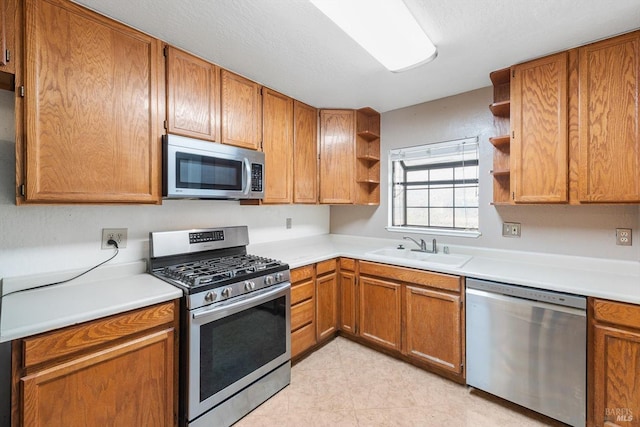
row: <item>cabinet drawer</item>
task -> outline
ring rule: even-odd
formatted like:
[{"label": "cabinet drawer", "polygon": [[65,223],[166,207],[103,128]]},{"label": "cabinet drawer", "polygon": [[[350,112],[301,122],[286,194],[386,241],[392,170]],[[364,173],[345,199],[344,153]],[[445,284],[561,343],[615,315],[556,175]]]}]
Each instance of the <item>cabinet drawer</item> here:
[{"label": "cabinet drawer", "polygon": [[428,287],[460,292],[461,287],[461,277],[438,273],[428,272],[421,270],[376,263],[364,261],[360,261],[360,275],[368,275],[381,277],[413,284],[423,285]]},{"label": "cabinet drawer", "polygon": [[291,313],[291,330],[294,331],[302,326],[313,322],[314,308],[314,303],[313,299],[311,299],[292,306]]},{"label": "cabinet drawer", "polygon": [[355,260],[350,258],[340,258],[340,268],[346,270],[355,271]]},{"label": "cabinet drawer", "polygon": [[314,293],[314,285],[313,280],[309,280],[304,282],[298,283],[292,286],[291,291],[291,305],[293,306],[298,303],[308,299],[312,298]]},{"label": "cabinet drawer", "polygon": [[315,332],[315,328],[313,324],[309,324],[295,331],[291,335],[291,357],[294,357],[316,344]]},{"label": "cabinet drawer", "polygon": [[336,266],[337,264],[336,259],[333,259],[329,260],[317,263],[316,271],[318,276],[319,275],[329,273],[336,270]]},{"label": "cabinet drawer", "polygon": [[293,269],[290,272],[291,280],[292,284],[303,280],[313,278],[313,265],[305,266]]},{"label": "cabinet drawer", "polygon": [[23,339],[22,344],[23,364],[26,368],[50,360],[75,353],[96,346],[163,325],[174,322],[174,315],[176,308],[174,301],[117,315],[81,324]]},{"label": "cabinet drawer", "polygon": [[593,313],[594,317],[597,321],[613,323],[617,325],[640,329],[640,306],[632,304],[597,299],[593,299]]}]

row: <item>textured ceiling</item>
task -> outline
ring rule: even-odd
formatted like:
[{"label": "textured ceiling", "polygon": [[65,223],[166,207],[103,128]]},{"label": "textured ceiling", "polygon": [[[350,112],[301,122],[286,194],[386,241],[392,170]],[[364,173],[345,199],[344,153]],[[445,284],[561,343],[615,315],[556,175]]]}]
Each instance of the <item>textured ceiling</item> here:
[{"label": "textured ceiling", "polygon": [[306,0],[76,0],[81,4],[121,21],[274,89],[317,107],[334,107],[355,108],[369,106],[383,112],[491,85],[488,76],[490,71],[640,27],[640,0],[404,0],[438,48],[438,56],[434,61],[402,73],[391,73],[370,56]]}]

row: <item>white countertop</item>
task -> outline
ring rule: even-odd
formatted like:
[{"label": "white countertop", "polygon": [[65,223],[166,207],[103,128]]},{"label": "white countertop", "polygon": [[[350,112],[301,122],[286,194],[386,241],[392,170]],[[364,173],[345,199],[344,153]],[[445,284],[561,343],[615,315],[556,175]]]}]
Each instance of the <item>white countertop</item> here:
[{"label": "white countertop", "polygon": [[[247,248],[249,253],[279,259],[288,263],[293,268],[340,256],[417,268],[427,270],[538,288],[640,304],[640,262],[632,261],[621,261],[551,254],[486,249],[449,245],[451,254],[466,254],[472,256],[471,260],[458,269],[444,265],[429,264],[419,261],[386,258],[368,253],[374,250],[384,248],[395,248],[399,243],[409,248],[413,243],[401,240],[327,234],[298,239],[251,245]],[[438,244],[438,250],[442,251],[442,246]]]},{"label": "white countertop", "polygon": [[70,271],[2,279],[1,285],[3,298],[0,302],[0,343],[28,336],[167,301],[181,297],[183,291],[146,273],[147,266],[145,260],[135,262],[103,266],[79,278],[67,283],[9,294],[15,290],[26,289],[47,283],[53,283],[73,276],[83,271]]}]

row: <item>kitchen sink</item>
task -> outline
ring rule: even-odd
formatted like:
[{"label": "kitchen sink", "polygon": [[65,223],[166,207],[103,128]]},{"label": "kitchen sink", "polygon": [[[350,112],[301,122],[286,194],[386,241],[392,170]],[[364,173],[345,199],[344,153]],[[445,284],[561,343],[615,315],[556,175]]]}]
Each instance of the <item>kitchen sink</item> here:
[{"label": "kitchen sink", "polygon": [[415,251],[405,248],[401,249],[393,248],[384,248],[366,253],[366,255],[382,258],[389,258],[400,259],[410,261],[418,261],[427,264],[440,265],[459,268],[468,262],[472,257],[468,255],[453,254],[437,253],[437,254]]}]

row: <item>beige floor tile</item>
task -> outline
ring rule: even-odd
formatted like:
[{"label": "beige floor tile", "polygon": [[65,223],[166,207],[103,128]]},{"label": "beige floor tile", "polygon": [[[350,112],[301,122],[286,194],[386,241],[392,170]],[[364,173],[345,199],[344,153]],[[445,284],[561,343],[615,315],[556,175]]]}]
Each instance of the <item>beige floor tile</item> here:
[{"label": "beige floor tile", "polygon": [[564,426],[562,424],[486,394],[456,383],[343,338],[339,337],[295,365],[292,369],[291,384],[237,423],[237,427],[426,427],[432,426],[475,427],[519,427]]}]

